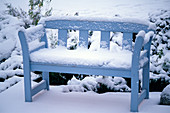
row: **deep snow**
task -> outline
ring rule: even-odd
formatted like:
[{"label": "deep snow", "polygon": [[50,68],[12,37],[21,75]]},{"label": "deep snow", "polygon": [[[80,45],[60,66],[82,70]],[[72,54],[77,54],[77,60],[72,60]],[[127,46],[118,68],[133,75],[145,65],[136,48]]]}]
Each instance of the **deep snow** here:
[{"label": "deep snow", "polygon": [[[24,102],[23,81],[21,81],[9,89],[1,93],[0,94],[0,113],[130,113],[130,93],[111,93],[99,94],[92,92],[88,92],[84,93],[80,92],[62,93],[61,91],[63,86],[52,86],[50,87],[50,91],[43,91],[35,96],[34,95],[33,101],[32,103],[26,102]],[[169,113],[170,109],[170,107],[168,106],[158,105],[159,103],[160,92],[154,92],[150,93],[150,99],[143,101],[139,107],[139,109],[140,113]]]}]

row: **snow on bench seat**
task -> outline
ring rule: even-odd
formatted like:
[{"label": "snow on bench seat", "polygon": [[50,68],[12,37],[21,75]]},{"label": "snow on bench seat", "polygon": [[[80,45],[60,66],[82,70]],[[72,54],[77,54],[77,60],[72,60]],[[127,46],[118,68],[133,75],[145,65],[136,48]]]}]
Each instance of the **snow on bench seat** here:
[{"label": "snow on bench seat", "polygon": [[39,50],[30,54],[30,58],[32,62],[48,64],[67,65],[71,65],[76,66],[76,65],[101,67],[116,68],[124,68],[129,69],[131,66],[132,56],[132,52],[128,50],[120,50],[118,53],[117,51],[115,52],[104,49],[101,49],[96,51],[92,51],[84,48],[80,48],[76,50],[68,50],[64,47],[60,46],[58,46],[54,49],[47,49],[47,48]]},{"label": "snow on bench seat", "polygon": [[32,62],[37,62],[53,64],[77,65],[94,66],[112,67],[123,68],[130,68],[131,64],[132,51],[123,50],[118,52],[110,52],[110,51],[105,49],[101,49],[97,51],[91,51],[87,49],[83,48],[80,48],[76,50],[68,50],[64,47],[62,47],[58,46],[57,48],[53,49],[42,49],[38,51],[31,53],[30,56]]}]

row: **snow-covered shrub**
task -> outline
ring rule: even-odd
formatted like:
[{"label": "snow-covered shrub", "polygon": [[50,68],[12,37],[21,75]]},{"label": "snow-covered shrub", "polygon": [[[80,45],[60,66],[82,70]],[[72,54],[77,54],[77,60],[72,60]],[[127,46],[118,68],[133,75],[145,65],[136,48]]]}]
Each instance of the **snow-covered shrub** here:
[{"label": "snow-covered shrub", "polygon": [[150,73],[150,91],[162,91],[162,90],[166,85],[170,84],[170,47],[170,10],[159,10],[154,12],[150,14],[149,13],[150,21],[156,24],[156,34],[152,41],[151,48],[151,54]]},{"label": "snow-covered shrub", "polygon": [[130,89],[126,84],[126,83],[125,79],[124,79],[120,77],[116,77],[112,78],[112,77],[94,76],[88,76],[81,80],[78,80],[76,77],[72,76],[74,77],[70,80],[68,82],[66,86],[64,86],[63,91],[64,92],[71,92],[75,91],[76,92],[80,92],[93,91],[99,93],[112,92],[119,91],[123,92],[124,91],[130,91]]},{"label": "snow-covered shrub", "polygon": [[[3,16],[1,13],[0,18],[0,39],[0,76],[1,82],[7,82],[9,78],[12,79],[15,75],[19,76],[23,76],[23,74],[22,53],[18,36],[18,31],[21,26],[24,26],[24,22],[16,17],[11,16],[4,13]],[[42,31],[38,29],[39,25],[31,30],[27,29],[29,38],[30,37],[28,41],[30,41],[36,37],[40,37],[43,32],[40,32]],[[0,84],[5,86],[0,86],[3,88],[0,92],[5,89],[9,87],[19,81],[21,79],[19,79],[15,81],[17,82],[9,82],[12,83],[8,85],[4,85],[8,83],[2,83]],[[33,72],[32,74],[33,78],[35,78],[39,75],[35,75]],[[35,32],[37,29],[37,33],[34,32],[34,34],[32,33],[33,29]]]},{"label": "snow-covered shrub", "polygon": [[6,4],[7,10],[4,12],[6,13],[13,16],[14,17],[16,17],[21,20],[25,23],[24,28],[29,28],[31,23],[31,19],[30,21],[29,16],[27,13],[28,12],[26,12],[20,8],[21,9],[17,9],[17,8],[12,6],[10,3],[6,3],[5,6]]},{"label": "snow-covered shrub", "polygon": [[99,85],[98,86],[97,91],[98,93],[113,92],[119,92],[117,91],[123,92],[127,92],[131,91],[130,89],[126,84],[126,82],[124,78],[120,77],[113,77],[115,78],[109,77],[99,77],[101,78],[97,78],[97,81]]},{"label": "snow-covered shrub", "polygon": [[68,33],[67,38],[68,36],[67,44],[67,48],[71,50],[73,50],[77,48],[79,39],[78,36],[79,36],[79,32],[77,31],[71,30],[73,31],[68,31]]},{"label": "snow-covered shrub", "polygon": [[23,78],[15,76],[13,77],[8,79],[3,82],[0,82],[0,93],[8,88],[12,86],[18,82]]},{"label": "snow-covered shrub", "polygon": [[[51,1],[52,0],[29,0],[29,5],[30,7],[28,13],[22,9],[21,8],[19,9],[15,7],[14,7],[9,3],[7,3],[5,4],[7,8],[6,13],[8,13],[8,14],[18,18],[19,19],[20,19],[25,23],[24,27],[27,28],[29,28],[31,24],[33,25],[37,25],[41,17],[44,17],[51,16],[52,12],[52,8],[49,9],[49,5]],[[46,6],[45,10],[44,7],[44,6]],[[43,13],[45,14],[42,14]]]},{"label": "snow-covered shrub", "polygon": [[48,29],[46,30],[47,34],[46,32],[47,37],[49,44],[48,42],[49,46],[50,47],[53,49],[56,48],[56,47],[58,43],[58,32],[57,34],[58,30]]},{"label": "snow-covered shrub", "polygon": [[18,38],[18,28],[19,30],[20,26],[24,26],[24,22],[20,20],[19,20],[15,17],[8,15],[4,14],[0,14],[0,80],[1,78],[0,86],[0,92],[6,89],[21,80],[17,77],[13,78],[14,75],[23,75],[22,64],[22,59],[20,45]]},{"label": "snow-covered shrub", "polygon": [[[16,66],[20,67],[21,63],[20,56],[21,58],[20,49],[20,44],[18,40],[18,30],[22,25],[23,27],[24,23],[16,18],[17,17],[9,16],[11,15],[0,14],[0,20],[1,18],[0,25],[0,49],[0,62],[1,60],[0,66],[0,70],[13,69],[17,68],[16,67]],[[2,62],[3,61],[5,62]]]},{"label": "snow-covered shrub", "polygon": [[[35,24],[36,26],[39,20],[42,16],[49,16],[51,15],[52,7],[50,10],[46,9],[44,11],[45,14],[42,14],[42,11],[44,4],[45,1],[47,5],[48,8],[48,6],[51,1],[51,0],[31,0],[29,1],[30,9],[28,14],[26,11],[14,7],[9,3],[7,3],[5,4],[7,8],[5,11],[1,11],[0,14],[0,61],[0,82],[3,82],[8,81],[9,77],[11,80],[15,75],[19,76],[23,76],[23,70],[22,57],[22,53],[18,36],[18,31],[20,27],[22,27],[26,28],[28,37],[29,37],[28,42],[30,42],[42,36],[43,32],[43,31],[40,26],[34,27]],[[12,83],[9,85],[4,85],[3,89],[0,89],[0,93],[3,90],[8,88],[8,86],[10,86],[14,83]],[[32,79],[38,78],[36,77],[39,75],[32,73],[31,73]],[[33,29],[27,29],[27,28],[31,27]],[[18,79],[17,82],[19,81]]]},{"label": "snow-covered shrub", "polygon": [[30,0],[29,0],[29,4],[30,8],[28,12],[30,14],[28,14],[32,20],[32,24],[35,25],[37,25],[39,21],[42,16],[51,16],[51,14],[52,8],[48,9],[46,9],[45,14],[42,14],[42,9],[44,5],[44,2],[46,1],[46,3],[48,6],[51,1],[52,0]]},{"label": "snow-covered shrub", "polygon": [[156,35],[153,39],[152,41],[151,52],[151,70],[149,70],[155,74],[168,74],[166,75],[170,76],[170,51],[169,53],[170,47],[170,10],[162,10],[154,13],[150,14],[150,21],[156,24]]},{"label": "snow-covered shrub", "polygon": [[170,105],[170,84],[166,86],[163,90],[161,94],[160,103],[161,104],[166,105]]}]

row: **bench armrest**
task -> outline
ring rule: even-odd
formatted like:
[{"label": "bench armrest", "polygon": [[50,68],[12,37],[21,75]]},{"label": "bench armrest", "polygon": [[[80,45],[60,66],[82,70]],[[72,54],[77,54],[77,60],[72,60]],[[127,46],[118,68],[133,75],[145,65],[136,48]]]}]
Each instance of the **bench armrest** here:
[{"label": "bench armrest", "polygon": [[[34,29],[38,29],[39,30],[41,26],[37,26],[39,27],[36,27],[32,29],[27,30],[27,31],[23,28],[20,29],[18,33],[22,49],[23,57],[29,60],[29,56],[30,58],[29,54],[40,49],[47,47],[47,40],[45,43],[45,41],[41,39],[41,43],[40,40],[39,38],[35,39],[37,40],[31,41],[27,39],[28,35],[27,37],[27,32],[28,30],[28,34],[34,35],[29,32],[34,31],[36,30]],[[46,38],[46,36],[41,37],[44,38]],[[33,36],[36,37],[38,36]]]},{"label": "bench armrest", "polygon": [[31,42],[28,44],[30,54],[31,53],[35,51],[38,51],[40,49],[45,48],[45,42],[40,42],[38,38],[37,40],[35,40]]},{"label": "bench armrest", "polygon": [[[145,31],[140,31],[137,35],[137,37],[135,43],[133,54],[132,59],[132,69],[138,68],[142,68],[143,66],[149,62],[150,62],[150,49],[152,38],[154,34],[154,32],[152,31],[147,32],[149,33],[145,33]],[[143,52],[142,50],[141,52],[143,46],[144,48]]]}]

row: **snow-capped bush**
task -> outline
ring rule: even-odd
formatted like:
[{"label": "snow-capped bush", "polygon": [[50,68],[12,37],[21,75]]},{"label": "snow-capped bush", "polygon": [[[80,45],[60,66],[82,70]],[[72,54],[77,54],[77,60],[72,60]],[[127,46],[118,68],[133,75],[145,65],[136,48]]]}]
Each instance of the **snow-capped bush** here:
[{"label": "snow-capped bush", "polygon": [[0,82],[0,93],[13,85],[20,81],[21,81],[22,78],[15,76],[13,77],[8,79],[3,82]]},{"label": "snow-capped bush", "polygon": [[169,53],[170,47],[170,10],[163,10],[150,14],[150,21],[156,24],[156,35],[153,39],[152,41],[151,52],[151,70],[149,70],[155,74],[166,74],[170,76],[170,51]]},{"label": "snow-capped bush", "polygon": [[[20,51],[20,44],[18,38],[18,29],[21,28],[19,27],[24,25],[24,23],[23,22],[19,20],[15,17],[9,15],[1,14],[0,17],[1,18],[0,25],[1,30],[0,31],[0,48],[1,46],[0,53],[0,62],[1,60],[0,67],[0,71],[3,70],[3,71],[8,70],[12,70],[17,68],[21,68],[22,66],[22,59]],[[2,61],[3,59],[3,63]]]},{"label": "snow-capped bush", "polygon": [[22,64],[22,59],[20,45],[18,38],[18,29],[22,26],[24,26],[24,22],[20,20],[16,17],[11,16],[4,13],[1,13],[0,16],[0,92],[4,91],[4,90],[13,85],[21,80],[19,77],[14,77],[12,76],[19,75],[23,75]]},{"label": "snow-capped bush", "polygon": [[[42,7],[44,6],[44,2],[46,2],[48,5],[51,1],[52,0],[47,0],[43,1],[39,0],[30,0],[29,2],[30,8],[29,13],[28,13],[20,8],[20,9],[14,7],[9,3],[7,3],[5,4],[7,8],[5,11],[1,11],[0,14],[0,61],[0,82],[4,82],[9,80],[8,79],[16,75],[21,76],[23,76],[23,70],[22,57],[22,53],[20,43],[18,36],[18,31],[20,28],[21,27],[27,28],[31,27],[33,29],[28,29],[27,32],[27,36],[29,37],[28,42],[30,42],[36,39],[41,37],[43,34],[44,33],[40,26],[34,27],[35,24],[36,26],[39,20],[42,16],[47,16],[51,15],[52,7],[50,10],[46,9],[44,10],[45,14],[44,15],[40,14],[42,13]],[[3,89],[0,89],[0,92],[5,89],[12,85],[14,83],[10,83],[10,85],[4,85]],[[38,75],[33,73],[31,73],[32,79],[36,79]]]},{"label": "snow-capped bush", "polygon": [[42,9],[44,5],[44,3],[45,1],[48,6],[49,4],[51,1],[52,0],[29,0],[29,4],[30,8],[28,12],[28,14],[32,20],[32,24],[35,25],[37,25],[39,21],[42,16],[51,16],[51,14],[52,8],[48,9],[46,9],[45,14],[42,14]]},{"label": "snow-capped bush", "polygon": [[14,16],[12,17],[17,17],[19,19],[24,23],[24,27],[27,28],[29,28],[31,23],[31,19],[30,21],[29,16],[27,13],[28,12],[26,12],[20,8],[21,9],[17,9],[17,8],[12,6],[10,3],[6,3],[5,6],[6,4],[7,10],[5,10],[5,13]]},{"label": "snow-capped bush", "polygon": [[[9,80],[8,81],[9,77],[12,81],[12,79],[15,75],[19,76],[23,76],[22,52],[18,35],[18,31],[22,25],[23,26],[24,26],[24,22],[22,20],[12,16],[5,13],[4,14],[0,14],[0,52],[0,82],[8,82]],[[30,37],[28,41],[30,41],[36,37],[36,38],[42,36],[41,34],[43,33],[42,31],[38,29],[38,26],[34,28],[32,28],[33,30],[27,30],[28,32],[28,36]],[[12,85],[16,83],[21,80],[16,77],[15,81],[17,82],[4,83],[2,83],[0,84],[5,86],[1,86],[0,92],[4,90]],[[38,76],[33,73],[30,74],[35,78]],[[36,29],[37,31],[36,36],[35,33]],[[34,30],[34,34],[32,33],[33,31]],[[16,80],[17,78],[18,80]],[[9,85],[6,85],[7,84]]]},{"label": "snow-capped bush", "polygon": [[73,78],[72,79],[68,81],[67,85],[63,88],[63,92],[80,92],[93,91],[98,93],[102,93],[110,91],[112,92],[115,91],[122,91],[120,92],[126,91],[124,92],[130,91],[130,89],[126,84],[126,83],[125,79],[124,79],[120,77],[116,77],[112,78],[112,77],[94,76],[88,76],[81,80],[76,79],[73,75]]},{"label": "snow-capped bush", "polygon": [[160,103],[161,104],[166,105],[170,105],[170,84],[166,86],[163,90],[161,94]]}]

